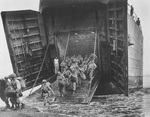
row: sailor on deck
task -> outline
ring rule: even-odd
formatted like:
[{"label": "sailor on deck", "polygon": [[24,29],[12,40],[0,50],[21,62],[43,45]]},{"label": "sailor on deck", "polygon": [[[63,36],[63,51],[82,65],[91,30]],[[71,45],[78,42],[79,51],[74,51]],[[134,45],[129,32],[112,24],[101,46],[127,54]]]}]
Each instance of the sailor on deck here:
[{"label": "sailor on deck", "polygon": [[134,9],[132,5],[131,4],[130,15],[133,16]]},{"label": "sailor on deck", "polygon": [[136,23],[139,27],[140,25],[140,21],[139,17],[136,21]]}]

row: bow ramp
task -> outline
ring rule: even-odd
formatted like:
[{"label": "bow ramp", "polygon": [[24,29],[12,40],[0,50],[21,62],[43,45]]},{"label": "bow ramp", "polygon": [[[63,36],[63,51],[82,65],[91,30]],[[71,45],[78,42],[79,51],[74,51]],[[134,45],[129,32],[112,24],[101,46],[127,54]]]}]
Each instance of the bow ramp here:
[{"label": "bow ramp", "polygon": [[100,81],[100,74],[99,76],[98,72],[90,83],[90,80],[86,80],[82,81],[81,85],[80,85],[74,93],[72,93],[72,91],[68,89],[68,90],[66,89],[64,96],[65,97],[59,97],[59,95],[57,83],[56,80],[52,85],[52,86],[56,94],[56,102],[59,103],[85,103],[85,104],[90,102],[97,88]]}]

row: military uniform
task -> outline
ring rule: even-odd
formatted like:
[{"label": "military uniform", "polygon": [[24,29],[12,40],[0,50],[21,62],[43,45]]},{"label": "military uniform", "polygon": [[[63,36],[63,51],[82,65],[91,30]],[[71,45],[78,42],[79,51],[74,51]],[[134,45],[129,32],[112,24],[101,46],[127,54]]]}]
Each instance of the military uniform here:
[{"label": "military uniform", "polygon": [[60,92],[60,96],[62,96],[63,98],[64,94],[64,93],[66,82],[64,75],[62,73],[58,72],[57,80],[58,84],[59,92]]},{"label": "military uniform", "polygon": [[63,73],[63,74],[66,79],[66,84],[69,85],[69,80],[71,76],[71,73],[69,69],[67,68],[66,67]]},{"label": "military uniform", "polygon": [[74,92],[78,86],[79,78],[78,80],[78,75],[79,71],[78,73],[78,68],[77,64],[72,64],[71,69],[71,74],[72,72],[71,77],[72,86],[73,94]]},{"label": "military uniform", "polygon": [[[19,97],[21,97],[22,96],[21,87],[20,81],[15,78],[17,78],[15,74],[12,74],[8,77],[11,79],[11,83],[12,89],[15,91],[13,92],[17,95],[13,98],[11,98],[11,101],[15,103],[12,104],[16,106],[16,108],[19,108],[19,106],[21,103],[19,99]],[[23,106],[23,103],[22,104]]]},{"label": "military uniform", "polygon": [[17,99],[17,103],[21,102],[19,101],[19,97],[21,96],[21,86],[20,82],[16,79],[15,79],[11,81],[11,85],[14,90],[16,93]]},{"label": "military uniform", "polygon": [[42,83],[41,87],[42,93],[41,97],[43,97],[44,94],[48,94],[48,96],[50,96],[52,91],[53,95],[54,93],[51,87],[51,84],[45,80],[43,80]]},{"label": "military uniform", "polygon": [[11,85],[11,81],[8,77],[4,77],[7,87]]},{"label": "military uniform", "polygon": [[63,72],[66,66],[67,65],[65,60],[63,60],[60,65],[61,67],[61,72]]},{"label": "military uniform", "polygon": [[84,67],[80,67],[79,70],[81,72],[79,72],[81,79],[85,80],[86,78],[85,72],[85,68]]},{"label": "military uniform", "polygon": [[88,67],[88,72],[90,80],[93,79],[93,75],[94,71],[95,70],[97,66],[94,62],[95,61],[90,61]]},{"label": "military uniform", "polygon": [[55,94],[51,87],[51,84],[44,79],[43,81],[42,79],[41,91],[42,89],[42,95],[41,95],[43,99],[44,96],[44,104],[45,106],[47,102],[48,104],[48,99],[51,95],[52,92],[53,96]]}]

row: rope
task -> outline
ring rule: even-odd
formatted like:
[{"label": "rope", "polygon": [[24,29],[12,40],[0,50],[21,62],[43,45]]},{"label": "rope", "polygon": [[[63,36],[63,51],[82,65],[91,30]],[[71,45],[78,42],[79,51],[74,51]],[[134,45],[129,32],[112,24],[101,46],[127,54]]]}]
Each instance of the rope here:
[{"label": "rope", "polygon": [[[96,51],[96,46],[97,34],[97,29],[95,35],[94,48],[94,59],[95,61]],[[90,79],[89,86],[89,95],[90,93],[91,86],[92,82],[92,79]]]},{"label": "rope", "polygon": [[96,46],[97,40],[96,42],[97,38],[97,29],[95,35],[95,36],[94,49],[94,59],[95,61],[96,50]]},{"label": "rope", "polygon": [[37,81],[42,70],[44,63],[47,53],[49,45],[48,43],[46,50],[42,63],[39,71],[37,77],[35,81],[29,94],[30,95],[33,90],[33,88],[34,88]]},{"label": "rope", "polygon": [[68,49],[68,45],[70,37],[70,33],[69,31],[67,42],[65,50],[64,58],[63,61],[66,57],[67,49]]}]

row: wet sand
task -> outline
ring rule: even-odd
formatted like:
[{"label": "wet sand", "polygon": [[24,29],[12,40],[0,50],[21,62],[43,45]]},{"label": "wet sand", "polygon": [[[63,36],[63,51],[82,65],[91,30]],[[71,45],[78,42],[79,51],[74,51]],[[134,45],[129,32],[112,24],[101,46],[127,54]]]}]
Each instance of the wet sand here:
[{"label": "wet sand", "polygon": [[43,105],[43,101],[39,98],[35,98],[35,95],[30,96],[30,97],[25,100],[26,106],[24,109],[16,110],[9,110],[11,109],[4,110],[4,108],[1,108],[0,111],[0,117],[150,117],[150,89],[145,90],[137,91],[134,93],[129,94],[129,97],[127,97],[121,94],[114,95],[98,96],[92,99],[91,103],[87,104],[80,104],[62,103],[64,102],[59,103],[55,102],[51,105],[47,105],[45,106]]},{"label": "wet sand", "polygon": [[[26,99],[24,101],[26,105],[24,109],[14,110],[7,109],[6,111],[4,108],[4,103],[0,103],[0,117],[150,117],[150,87],[149,89],[145,89],[129,94],[129,98],[123,95],[112,95],[100,96],[93,98],[90,104],[72,104],[62,103],[64,102],[58,103],[56,102],[51,105],[48,105],[44,106],[43,104],[43,100],[40,99],[36,93],[32,95]],[[150,84],[150,77],[148,76],[144,78],[144,87],[148,88]],[[25,91],[23,99],[24,98],[29,94],[30,90],[26,92]]]}]

